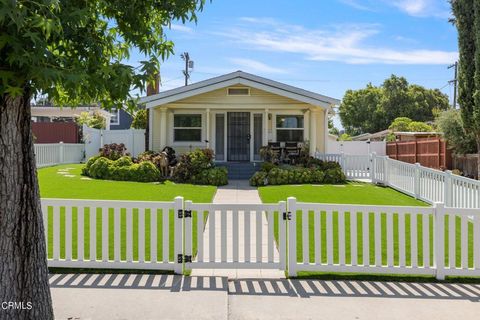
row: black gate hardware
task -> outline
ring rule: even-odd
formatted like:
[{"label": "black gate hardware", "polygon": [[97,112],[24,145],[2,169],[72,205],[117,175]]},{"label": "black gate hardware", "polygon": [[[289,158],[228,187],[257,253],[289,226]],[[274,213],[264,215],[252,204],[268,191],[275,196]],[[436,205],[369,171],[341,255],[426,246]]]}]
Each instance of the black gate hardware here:
[{"label": "black gate hardware", "polygon": [[189,255],[178,254],[177,258],[177,262],[180,263],[184,263],[182,262],[188,263],[192,263],[192,257],[193,256]]},{"label": "black gate hardware", "polygon": [[290,211],[288,212],[283,212],[283,220],[291,220],[291,213]]},{"label": "black gate hardware", "polygon": [[179,209],[178,212],[178,218],[180,218],[180,219],[184,217],[187,218],[191,218],[192,216],[192,214],[191,210],[185,210]]}]

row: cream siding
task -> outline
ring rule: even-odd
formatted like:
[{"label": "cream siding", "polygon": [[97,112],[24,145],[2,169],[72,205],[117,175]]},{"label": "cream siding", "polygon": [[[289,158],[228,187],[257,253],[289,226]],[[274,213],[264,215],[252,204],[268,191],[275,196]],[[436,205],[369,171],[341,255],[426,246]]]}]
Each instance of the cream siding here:
[{"label": "cream siding", "polygon": [[[265,118],[265,110],[267,109],[271,119],[267,119],[268,137],[268,141],[275,141],[276,137],[275,122],[276,114],[304,114],[304,140],[310,140],[310,117],[315,114],[316,128],[316,144],[312,150],[324,151],[324,112],[323,108],[315,106],[261,90],[254,88],[250,88],[250,95],[246,96],[227,96],[227,88],[223,88],[153,108],[152,116],[153,115],[151,132],[152,130],[151,148],[154,150],[160,150],[166,145],[162,145],[163,140],[168,145],[173,147],[179,154],[198,148],[203,148],[208,145],[203,141],[209,139],[209,147],[215,148],[215,114],[236,111],[246,111],[254,113],[261,113]],[[173,115],[176,113],[202,113],[202,142],[173,142]],[[167,137],[161,139],[161,118],[163,115],[160,111],[161,108],[166,108],[167,126]],[[207,107],[209,110],[209,133],[206,132],[206,113]],[[317,112],[309,112],[313,110]]]}]

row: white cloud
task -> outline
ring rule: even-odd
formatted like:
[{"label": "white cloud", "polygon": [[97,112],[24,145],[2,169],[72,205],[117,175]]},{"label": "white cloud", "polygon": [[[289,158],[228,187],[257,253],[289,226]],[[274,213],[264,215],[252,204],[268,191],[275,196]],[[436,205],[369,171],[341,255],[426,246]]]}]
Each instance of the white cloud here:
[{"label": "white cloud", "polygon": [[[360,0],[338,0],[342,3],[349,6],[359,10],[368,11],[374,11],[372,7],[371,8],[370,3],[368,4],[362,3],[362,1]],[[369,2],[371,1],[366,1]],[[365,2],[364,0],[363,2]]]},{"label": "white cloud", "polygon": [[243,58],[230,58],[229,60],[236,65],[241,69],[248,72],[256,73],[260,72],[261,73],[278,74],[287,73],[287,71],[279,68],[273,67],[259,61]]},{"label": "white cloud", "polygon": [[194,30],[191,28],[187,26],[183,25],[175,24],[171,24],[170,29],[176,31],[187,33],[193,33]]},{"label": "white cloud", "polygon": [[427,17],[431,16],[443,18],[448,18],[450,14],[448,2],[445,0],[383,0],[387,3],[396,7],[409,15],[419,17]]},{"label": "white cloud", "polygon": [[273,24],[269,21],[268,26],[260,21],[256,23],[250,22],[248,26],[242,26],[221,34],[226,37],[245,46],[246,48],[303,55],[307,60],[330,61],[335,61],[353,64],[420,64],[425,65],[448,64],[457,59],[458,53],[449,51],[433,50],[422,48],[406,48],[396,49],[385,46],[368,44],[369,40],[374,36],[380,33],[380,26],[376,24],[345,24],[323,29],[309,29],[296,25],[288,25],[280,23]]}]

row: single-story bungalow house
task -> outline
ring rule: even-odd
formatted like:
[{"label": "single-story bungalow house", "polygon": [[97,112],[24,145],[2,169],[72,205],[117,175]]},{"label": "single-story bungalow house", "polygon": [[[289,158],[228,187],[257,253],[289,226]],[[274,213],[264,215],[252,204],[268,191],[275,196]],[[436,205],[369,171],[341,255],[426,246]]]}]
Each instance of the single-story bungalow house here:
[{"label": "single-story bungalow house", "polygon": [[311,155],[316,151],[324,152],[327,144],[328,136],[328,114],[334,105],[338,105],[340,101],[336,99],[240,71],[238,71],[185,86],[151,95],[140,99],[149,111],[149,150],[160,150],[167,146],[172,146],[179,154],[198,148],[213,148],[218,162],[260,161],[259,148],[271,142],[309,142]]}]

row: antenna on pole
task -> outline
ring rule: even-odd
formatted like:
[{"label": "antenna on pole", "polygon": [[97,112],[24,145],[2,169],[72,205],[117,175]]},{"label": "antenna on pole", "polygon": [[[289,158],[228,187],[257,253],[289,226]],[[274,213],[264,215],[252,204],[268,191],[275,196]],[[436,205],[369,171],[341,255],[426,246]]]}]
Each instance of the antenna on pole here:
[{"label": "antenna on pole", "polygon": [[181,58],[185,61],[185,68],[183,71],[183,72],[185,79],[185,86],[189,85],[188,84],[188,80],[190,77],[191,69],[195,68],[194,67],[194,61],[190,60],[190,57],[188,52],[185,52],[181,54]]},{"label": "antenna on pole", "polygon": [[458,61],[455,62],[455,63],[449,66],[448,65],[448,69],[454,68],[454,79],[448,82],[450,84],[454,83],[454,93],[453,104],[453,108],[456,109],[457,107],[457,93],[458,75]]}]

